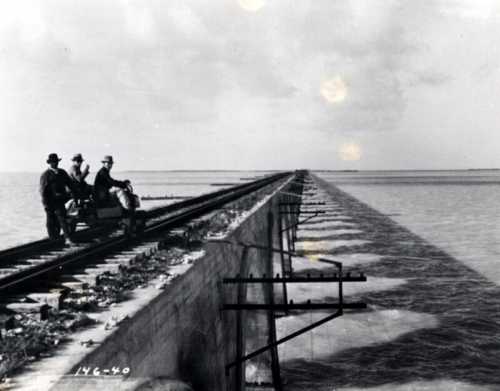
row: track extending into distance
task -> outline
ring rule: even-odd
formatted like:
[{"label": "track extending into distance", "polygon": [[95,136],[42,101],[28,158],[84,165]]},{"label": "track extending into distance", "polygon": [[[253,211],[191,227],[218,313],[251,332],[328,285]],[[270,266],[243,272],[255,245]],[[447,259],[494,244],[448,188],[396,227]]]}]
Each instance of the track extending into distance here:
[{"label": "track extending into distance", "polygon": [[150,240],[158,234],[180,226],[193,219],[197,218],[213,211],[228,203],[262,188],[272,183],[291,176],[293,172],[284,172],[267,176],[260,179],[165,206],[156,208],[146,211],[146,226],[143,233],[140,237],[134,238],[124,234],[122,230],[106,228],[83,229],[77,232],[75,238],[80,244],[76,247],[64,247],[61,241],[43,239],[0,251],[0,297],[20,294],[29,291],[37,290],[41,286],[49,284],[58,277],[92,262],[98,257],[111,253],[127,246]]}]

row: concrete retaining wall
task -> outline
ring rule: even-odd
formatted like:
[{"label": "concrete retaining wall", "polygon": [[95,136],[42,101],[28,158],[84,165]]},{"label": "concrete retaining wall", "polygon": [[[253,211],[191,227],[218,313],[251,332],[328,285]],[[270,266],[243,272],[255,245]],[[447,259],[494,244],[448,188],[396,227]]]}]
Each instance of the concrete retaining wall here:
[{"label": "concrete retaining wall", "polygon": [[[77,389],[81,390],[112,389],[128,390],[136,388],[139,379],[162,377],[184,381],[190,384],[194,390],[234,390],[235,380],[234,369],[227,378],[223,366],[235,358],[237,343],[236,326],[237,317],[235,311],[221,311],[222,303],[236,303],[238,293],[236,285],[223,286],[222,279],[242,272],[241,258],[243,250],[241,246],[210,242],[204,246],[206,254],[197,260],[191,268],[172,282],[165,290],[131,318],[124,321],[116,331],[108,337],[78,365],[95,368],[127,367],[131,369],[129,381],[109,383],[101,388],[95,379],[69,378],[62,379],[53,389],[58,390]],[[266,245],[268,238],[268,212],[278,215],[278,198],[275,193],[263,205],[244,220],[225,240]],[[272,272],[267,261],[266,250],[250,249],[244,270],[258,274]],[[252,288],[249,296],[265,298],[267,294]],[[277,241],[277,228],[275,224],[273,241]],[[256,340],[267,341],[265,336]],[[268,360],[264,354],[261,360]]]}]

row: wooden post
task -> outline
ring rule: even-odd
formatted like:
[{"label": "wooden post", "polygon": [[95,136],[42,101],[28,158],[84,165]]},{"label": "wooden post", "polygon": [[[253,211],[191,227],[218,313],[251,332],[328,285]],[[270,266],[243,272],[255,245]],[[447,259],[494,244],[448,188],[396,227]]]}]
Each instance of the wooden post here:
[{"label": "wooden post", "polygon": [[[238,363],[235,370],[235,391],[243,391],[245,388],[245,362],[239,362],[244,355],[245,353],[245,325],[246,311],[238,311],[236,321],[236,360]],[[245,276],[248,270],[247,259],[249,250],[247,246],[244,246],[241,258],[240,273],[241,276]],[[237,291],[237,303],[242,304],[246,303],[247,288],[247,284],[238,284]]]},{"label": "wooden post", "polygon": [[[282,385],[280,373],[280,368],[277,345],[270,349],[271,357],[271,366],[274,390],[278,391],[282,391]],[[268,275],[272,276],[273,272],[273,234],[274,216],[272,212],[269,212],[267,217],[268,229],[268,250],[267,263],[268,261],[267,269]],[[276,332],[275,315],[273,309],[269,309],[268,312],[269,344],[273,344],[277,341]],[[268,304],[274,304],[274,294],[273,283],[269,284],[265,284],[268,297]]]},{"label": "wooden post", "polygon": [[291,256],[291,251],[295,251],[292,248],[292,241],[290,228],[293,221],[290,213],[289,213],[291,209],[291,205],[286,205],[286,211],[287,213],[285,214],[286,218],[285,224],[286,230],[287,241],[288,259],[290,268],[289,270],[291,276],[291,263],[292,265]]},{"label": "wooden post", "polygon": [[[284,236],[283,233],[283,213],[278,213],[278,230],[279,244],[280,256],[281,264],[282,276],[285,277],[289,274],[286,269],[286,263],[283,245]],[[287,286],[285,281],[283,281],[282,285],[283,297],[283,301],[286,306],[288,302],[287,295]],[[288,310],[285,310],[285,314],[288,314]],[[279,206],[281,212],[281,206]]]}]

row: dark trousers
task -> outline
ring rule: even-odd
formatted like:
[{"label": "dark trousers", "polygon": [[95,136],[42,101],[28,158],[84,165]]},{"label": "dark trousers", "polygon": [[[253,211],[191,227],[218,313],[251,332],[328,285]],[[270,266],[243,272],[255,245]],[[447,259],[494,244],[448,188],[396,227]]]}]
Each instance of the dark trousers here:
[{"label": "dark trousers", "polygon": [[50,239],[58,239],[60,236],[61,227],[65,238],[70,239],[70,235],[68,226],[66,220],[66,210],[64,205],[55,207],[48,208],[44,211],[46,211],[46,224],[48,235]]}]

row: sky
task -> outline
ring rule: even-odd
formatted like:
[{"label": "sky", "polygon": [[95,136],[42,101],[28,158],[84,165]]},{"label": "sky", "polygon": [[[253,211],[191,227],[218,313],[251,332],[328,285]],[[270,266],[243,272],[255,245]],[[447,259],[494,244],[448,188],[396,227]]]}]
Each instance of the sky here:
[{"label": "sky", "polygon": [[0,5],[0,171],[41,171],[49,152],[56,152],[63,158],[62,166],[69,166],[72,154],[80,152],[96,170],[103,155],[114,155],[116,170],[230,169],[448,169],[500,167],[500,44],[500,2],[495,0],[151,0],[132,1],[114,0],[1,0]]}]

